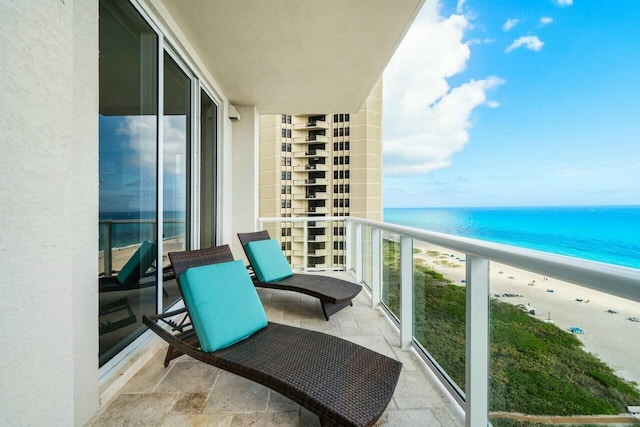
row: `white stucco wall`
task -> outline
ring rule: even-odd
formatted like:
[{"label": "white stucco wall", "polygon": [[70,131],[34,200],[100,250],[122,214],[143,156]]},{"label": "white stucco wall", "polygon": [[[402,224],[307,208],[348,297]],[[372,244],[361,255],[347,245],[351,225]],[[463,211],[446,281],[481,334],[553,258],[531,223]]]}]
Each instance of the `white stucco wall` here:
[{"label": "white stucco wall", "polygon": [[244,253],[237,237],[238,232],[255,231],[258,214],[258,158],[259,136],[259,114],[254,106],[236,106],[241,118],[233,123],[232,200],[233,218],[231,242],[231,247],[236,259],[244,257]]},{"label": "white stucco wall", "polygon": [[97,214],[98,186],[97,154],[98,2],[77,0],[37,1],[3,0],[0,4],[0,136],[0,225],[0,254],[3,259],[0,286],[0,425],[68,426],[81,425],[97,410],[98,398],[97,373]]}]

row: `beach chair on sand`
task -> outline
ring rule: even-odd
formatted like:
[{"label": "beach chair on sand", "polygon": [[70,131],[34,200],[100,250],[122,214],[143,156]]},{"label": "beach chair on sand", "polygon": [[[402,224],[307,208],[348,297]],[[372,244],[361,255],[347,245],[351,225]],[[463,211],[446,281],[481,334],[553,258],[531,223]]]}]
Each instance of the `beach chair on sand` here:
[{"label": "beach chair on sand", "polygon": [[[186,354],[198,360],[264,385],[296,402],[318,416],[322,425],[368,426],[374,424],[385,410],[395,390],[402,364],[395,360],[338,337],[314,331],[268,322],[262,305],[245,267],[241,261],[234,261],[229,247],[225,246],[169,254],[185,304],[185,309],[154,316],[143,315],[143,322],[170,345],[173,358]],[[173,315],[185,313],[191,318],[192,328],[185,328],[173,333],[163,327],[159,321],[171,324]]]},{"label": "beach chair on sand", "polygon": [[267,230],[238,234],[239,239],[250,263],[250,267],[254,274],[253,279],[255,286],[267,288],[285,290],[302,293],[319,299],[321,304],[324,316],[326,320],[333,314],[347,306],[352,305],[352,300],[362,289],[361,285],[333,277],[311,274],[293,274],[291,269],[277,241],[270,238]]}]

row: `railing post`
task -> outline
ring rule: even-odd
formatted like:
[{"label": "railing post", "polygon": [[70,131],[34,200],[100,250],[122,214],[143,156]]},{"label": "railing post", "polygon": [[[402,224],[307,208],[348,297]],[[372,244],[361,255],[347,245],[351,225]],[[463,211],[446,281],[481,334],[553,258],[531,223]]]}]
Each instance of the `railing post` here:
[{"label": "railing post", "polygon": [[371,227],[371,257],[372,279],[371,288],[372,286],[372,307],[374,308],[378,306],[381,300],[382,266],[383,262],[382,258],[381,241],[381,230],[378,228]]},{"label": "railing post", "polygon": [[363,226],[359,223],[355,223],[355,241],[351,244],[355,244],[355,274],[357,283],[361,283],[363,278],[363,274],[362,246],[362,230]]},{"label": "railing post", "polygon": [[345,255],[346,265],[346,271],[349,272],[353,269],[354,261],[352,258],[351,253],[352,255],[351,248],[353,236],[352,227],[354,223],[347,219],[345,222],[345,242],[344,249],[346,256]]},{"label": "railing post", "polygon": [[111,277],[112,273],[112,221],[107,221],[104,223],[105,229],[103,240],[103,261],[104,273],[106,277]]},{"label": "railing post", "polygon": [[487,259],[474,256],[467,256],[466,263],[466,379],[465,402],[465,427],[486,427],[488,423],[489,362],[489,263]]},{"label": "railing post", "polygon": [[308,221],[305,220],[303,223],[303,271],[306,273],[308,270]]},{"label": "railing post", "polygon": [[413,338],[413,238],[401,235],[400,242],[400,332],[401,346],[404,350],[410,346]]}]

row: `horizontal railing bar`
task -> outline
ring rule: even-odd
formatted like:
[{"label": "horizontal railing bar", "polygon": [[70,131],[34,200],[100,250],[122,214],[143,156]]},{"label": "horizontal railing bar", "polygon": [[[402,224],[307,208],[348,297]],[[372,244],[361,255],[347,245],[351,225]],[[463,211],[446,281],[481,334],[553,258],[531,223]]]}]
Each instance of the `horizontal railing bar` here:
[{"label": "horizontal railing bar", "polygon": [[358,218],[348,217],[348,220],[356,222],[383,230],[459,251],[468,255],[477,256],[532,272],[562,280],[635,301],[640,302],[640,270],[636,269],[534,250],[502,244],[462,237]]},{"label": "horizontal railing bar", "polygon": [[257,220],[262,223],[271,222],[296,222],[319,221],[346,221],[351,217],[341,216],[312,216],[302,217],[296,216],[298,217],[261,217]]}]

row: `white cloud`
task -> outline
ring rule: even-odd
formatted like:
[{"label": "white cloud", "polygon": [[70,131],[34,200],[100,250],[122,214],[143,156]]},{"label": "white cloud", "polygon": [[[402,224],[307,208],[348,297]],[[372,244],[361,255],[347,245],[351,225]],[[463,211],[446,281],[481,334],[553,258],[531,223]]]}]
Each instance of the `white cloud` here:
[{"label": "white cloud", "polygon": [[485,38],[483,39],[472,39],[467,42],[468,45],[481,44],[490,44],[495,42],[496,40],[492,38]]},{"label": "white cloud", "polygon": [[500,103],[496,101],[487,101],[486,104],[489,108],[496,108],[500,106]]},{"label": "white cloud", "polygon": [[551,17],[543,16],[545,17],[541,17],[539,22],[540,22],[541,25],[547,25],[553,22],[553,20]]},{"label": "white cloud", "polygon": [[[155,173],[156,163],[156,116],[128,116],[121,123],[116,133],[124,135],[128,138],[123,144],[123,148],[127,149],[129,153],[126,159],[128,165],[144,169],[151,173]],[[186,118],[182,116],[164,116],[163,138],[164,172],[179,175],[185,173],[184,169],[186,158]]]},{"label": "white cloud", "polygon": [[457,13],[462,13],[462,10],[464,5],[466,1],[467,0],[458,0],[456,9]]},{"label": "white cloud", "polygon": [[126,136],[127,140],[121,143],[127,154],[126,161],[128,165],[148,170],[150,172],[155,169],[156,159],[156,116],[127,116],[120,124],[117,130],[117,134]]},{"label": "white cloud", "polygon": [[509,18],[503,25],[503,31],[508,31],[514,27],[518,24],[519,20],[515,18]]},{"label": "white cloud", "polygon": [[384,117],[385,121],[384,162],[386,175],[410,175],[423,174],[450,165],[453,154],[460,151],[469,140],[468,129],[472,126],[468,118],[476,107],[487,103],[486,92],[502,83],[501,79],[492,76],[482,80],[472,80],[452,89],[446,79],[463,71],[470,56],[469,44],[462,41],[469,24],[465,16],[455,15],[445,18],[439,15],[439,5],[437,1],[427,1],[384,73]]},{"label": "white cloud", "polygon": [[521,47],[531,50],[535,51],[539,51],[543,47],[544,43],[536,36],[522,36],[514,41],[510,46],[506,48],[505,52],[508,53],[512,51]]},{"label": "white cloud", "polygon": [[563,7],[566,6],[570,6],[573,4],[573,0],[556,0],[556,2],[559,6]]}]

